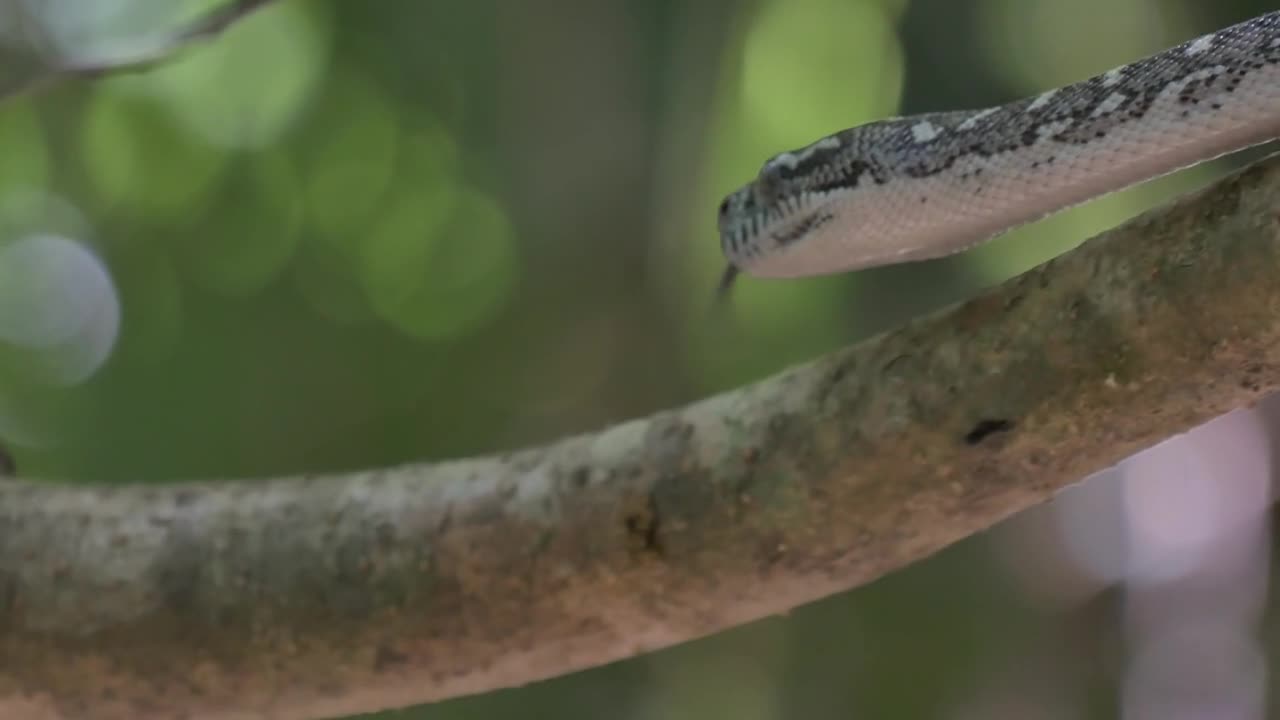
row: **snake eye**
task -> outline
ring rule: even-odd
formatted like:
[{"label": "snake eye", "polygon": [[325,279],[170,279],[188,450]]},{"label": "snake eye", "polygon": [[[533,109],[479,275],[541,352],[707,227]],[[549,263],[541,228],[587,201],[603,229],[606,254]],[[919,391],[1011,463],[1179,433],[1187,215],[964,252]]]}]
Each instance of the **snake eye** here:
[{"label": "snake eye", "polygon": [[719,206],[718,213],[721,218],[725,217],[728,213],[730,204],[729,197],[725,197],[721,202]]},{"label": "snake eye", "polygon": [[757,206],[762,208],[771,206],[780,193],[784,180],[777,165],[770,164],[762,168],[754,185],[754,199]]}]

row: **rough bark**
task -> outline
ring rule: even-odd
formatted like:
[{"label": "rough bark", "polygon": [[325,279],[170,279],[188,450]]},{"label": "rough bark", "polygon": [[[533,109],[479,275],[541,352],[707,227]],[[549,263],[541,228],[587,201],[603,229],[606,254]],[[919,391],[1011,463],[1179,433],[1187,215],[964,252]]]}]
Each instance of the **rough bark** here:
[{"label": "rough bark", "polygon": [[0,484],[0,716],[32,718],[317,718],[407,705],[526,683],[696,638],[858,586],[964,538],[1145,447],[1262,397],[1280,382],[1280,161],[1270,160],[1129,224],[975,298],[749,387],[614,428],[507,455],[335,476],[187,485],[90,488],[12,481]]}]

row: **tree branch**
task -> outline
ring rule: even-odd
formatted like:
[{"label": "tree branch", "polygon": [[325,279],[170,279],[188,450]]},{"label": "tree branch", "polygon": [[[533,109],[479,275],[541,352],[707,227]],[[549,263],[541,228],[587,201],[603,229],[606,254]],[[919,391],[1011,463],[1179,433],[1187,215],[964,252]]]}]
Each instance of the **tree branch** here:
[{"label": "tree branch", "polygon": [[154,487],[85,488],[12,481],[0,483],[0,716],[32,718],[316,718],[418,703],[527,683],[706,635],[869,582],[1048,498],[1055,491],[1155,443],[1256,399],[1280,385],[1280,165],[1274,158],[1112,232],[964,303],[757,384],[647,419],[509,455],[333,476]]},{"label": "tree branch", "polygon": [[147,69],[176,55],[192,45],[215,38],[236,23],[258,10],[271,4],[275,0],[235,0],[208,12],[179,30],[140,43],[128,52],[108,57],[88,58],[44,58],[41,51],[29,48],[20,53],[8,48],[0,56],[10,68],[0,79],[0,103],[11,97],[46,85],[54,81],[71,77],[91,78],[113,73],[132,72]]}]

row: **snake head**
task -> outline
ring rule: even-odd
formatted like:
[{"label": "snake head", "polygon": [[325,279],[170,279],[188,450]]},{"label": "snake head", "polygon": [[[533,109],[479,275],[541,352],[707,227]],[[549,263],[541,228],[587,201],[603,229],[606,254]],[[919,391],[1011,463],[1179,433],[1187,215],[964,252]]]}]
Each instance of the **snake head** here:
[{"label": "snake head", "polygon": [[751,249],[751,240],[755,236],[757,227],[755,220],[757,207],[754,192],[751,185],[747,185],[727,195],[720,204],[717,221],[722,251],[731,264],[736,266],[745,260]]},{"label": "snake head", "polygon": [[789,153],[784,153],[765,163],[754,180],[726,196],[719,206],[718,223],[722,251],[731,264],[745,270],[763,255],[772,251],[791,230],[792,225],[809,205],[812,198],[790,175],[794,164]]},{"label": "snake head", "polygon": [[781,197],[786,181],[782,174],[782,168],[773,160],[764,165],[754,181],[738,189],[726,196],[719,206],[718,223],[722,249],[731,262],[735,264],[748,259],[757,249],[753,240],[768,225]]}]

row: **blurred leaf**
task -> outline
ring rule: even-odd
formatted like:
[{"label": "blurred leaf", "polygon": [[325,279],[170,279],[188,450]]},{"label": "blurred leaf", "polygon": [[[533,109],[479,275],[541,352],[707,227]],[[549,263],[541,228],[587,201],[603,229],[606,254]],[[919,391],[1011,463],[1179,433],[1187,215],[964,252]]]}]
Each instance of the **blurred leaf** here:
[{"label": "blurred leaf", "polygon": [[136,33],[139,19],[149,14],[136,5],[123,7],[118,3],[101,4],[79,0],[62,2],[48,0],[42,3],[0,3],[0,97],[2,101],[21,92],[63,77],[90,76],[141,69],[168,58],[194,43],[213,38],[274,0],[238,0],[224,4],[172,29],[153,32],[145,36],[118,36],[111,32],[111,26],[118,23],[130,28]]},{"label": "blurred leaf", "polygon": [[326,69],[329,31],[325,16],[315,9],[324,5],[296,0],[283,2],[240,23],[216,43],[179,57],[143,77],[147,85],[169,104],[175,116],[211,144],[239,148],[261,148],[273,142],[294,123],[309,102]]},{"label": "blurred leaf", "polygon": [[119,207],[139,219],[164,221],[194,216],[210,200],[209,193],[226,160],[226,156],[192,135],[156,100],[104,86],[96,92],[83,120],[81,135],[82,161],[94,188],[109,207]]},{"label": "blurred leaf", "polygon": [[373,308],[386,320],[406,334],[421,339],[446,340],[475,329],[495,315],[511,292],[516,268],[513,230],[503,210],[490,198],[474,190],[462,190],[451,208],[427,201],[415,192],[403,192],[384,210],[370,231],[361,274]]},{"label": "blurred leaf", "polygon": [[400,132],[395,112],[380,89],[358,72],[346,70],[333,77],[296,138],[311,226],[323,236],[341,244],[349,243],[357,237],[390,184],[395,168]]}]

